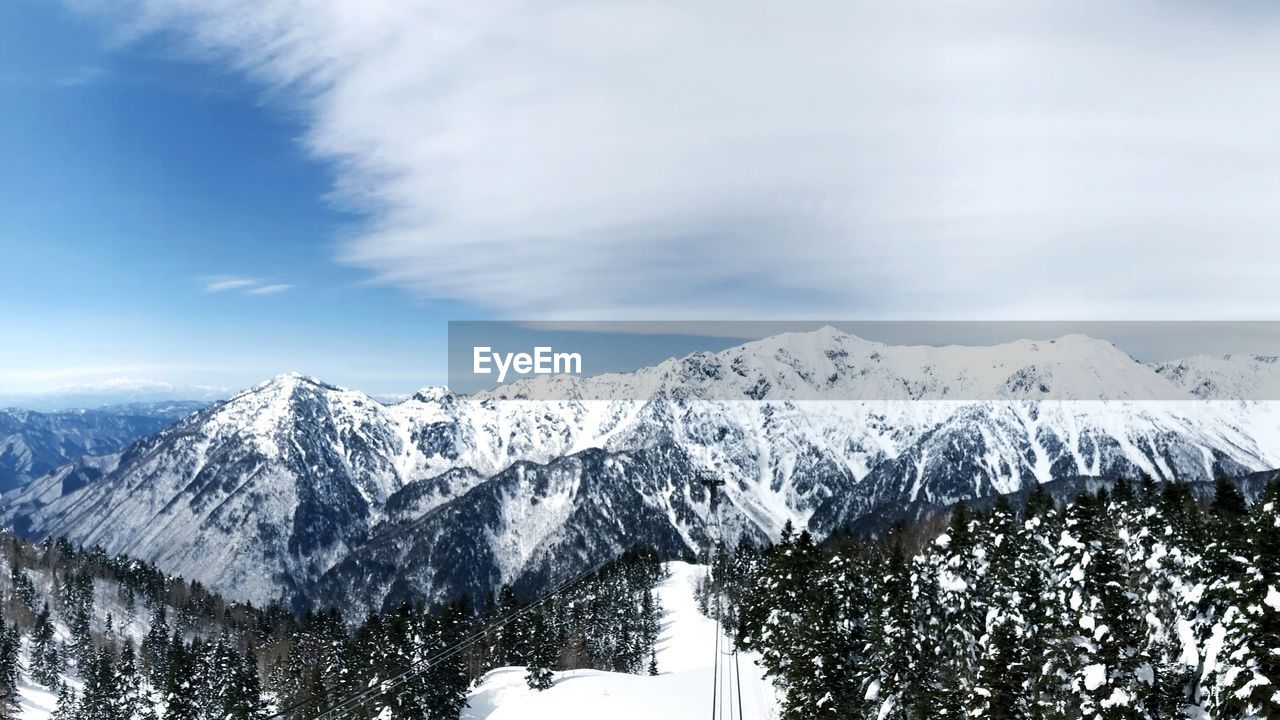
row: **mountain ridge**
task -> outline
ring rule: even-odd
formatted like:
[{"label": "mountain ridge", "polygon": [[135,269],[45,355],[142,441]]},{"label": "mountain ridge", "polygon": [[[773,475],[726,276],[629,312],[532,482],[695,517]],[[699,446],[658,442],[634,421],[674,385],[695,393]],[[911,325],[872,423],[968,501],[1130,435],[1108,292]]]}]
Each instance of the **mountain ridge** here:
[{"label": "mountain ridge", "polygon": [[154,433],[206,404],[192,401],[164,401],[153,403],[133,403],[93,408],[52,411],[41,411],[22,408],[0,408],[0,493],[19,487],[85,455],[101,455],[117,451],[136,440]]},{"label": "mountain ridge", "polygon": [[[59,535],[134,555],[252,602],[333,603],[371,608],[413,595],[438,600],[460,593],[481,596],[505,582],[533,587],[639,541],[679,556],[706,547],[715,518],[698,477],[712,475],[727,482],[719,509],[728,539],[772,539],[787,522],[825,534],[885,504],[938,503],[1016,490],[1057,477],[1149,474],[1158,478],[1204,479],[1280,467],[1280,407],[1273,403],[1207,400],[1194,392],[1220,366],[1182,361],[1191,371],[1163,374],[1102,341],[1077,337],[1015,344],[1022,360],[991,369],[989,348],[959,350],[965,362],[936,348],[916,375],[890,377],[884,359],[892,347],[826,330],[771,338],[713,354],[693,355],[599,382],[658,388],[645,400],[527,400],[527,380],[468,397],[430,387],[391,405],[299,374],[278,375],[130,446],[113,461],[40,479],[31,493],[9,493],[0,503],[0,517],[36,536]],[[781,399],[781,393],[859,382],[928,391],[999,387],[1011,394],[996,400],[875,400]],[[1064,378],[1077,397],[1090,398],[1128,377],[1181,389],[1184,401],[1043,400],[1038,384]],[[1098,359],[1099,370],[1060,372],[1070,359]],[[724,402],[706,388],[726,381],[741,399]],[[545,548],[532,552],[520,544],[535,536]],[[553,380],[581,387],[584,380]]]}]

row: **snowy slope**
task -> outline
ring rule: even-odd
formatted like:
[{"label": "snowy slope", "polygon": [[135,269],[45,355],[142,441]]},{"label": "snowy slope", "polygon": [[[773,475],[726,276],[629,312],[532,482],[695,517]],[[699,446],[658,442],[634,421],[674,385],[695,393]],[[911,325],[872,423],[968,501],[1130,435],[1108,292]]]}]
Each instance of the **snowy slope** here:
[{"label": "snowy slope", "polygon": [[44,687],[30,683],[24,678],[19,685],[19,702],[20,712],[18,716],[19,720],[48,720],[57,708],[57,695]]},{"label": "snowy slope", "polygon": [[[703,567],[677,562],[666,564],[670,575],[656,592],[664,610],[663,628],[657,652],[658,676],[643,676],[583,670],[557,673],[554,687],[542,692],[530,690],[524,680],[524,668],[501,668],[490,673],[471,695],[468,708],[461,714],[462,720],[654,720],[691,720],[705,718],[712,699],[714,649],[729,650],[728,640],[717,632],[717,624],[699,613],[692,593],[697,581],[706,571]],[[732,697],[734,713],[723,717],[737,717],[737,680],[740,676],[744,720],[771,720],[778,715],[771,684],[764,679],[749,655],[739,657],[739,675],[721,677],[722,686]]]},{"label": "snowy slope", "polygon": [[[710,513],[700,475],[726,481],[724,515],[728,537],[773,538],[787,521],[827,532],[887,505],[921,501],[940,503],[1015,489],[1060,476],[1129,474],[1195,480],[1280,467],[1280,403],[1202,399],[1203,375],[1211,370],[1216,388],[1260,387],[1273,363],[1185,361],[1183,371],[1140,364],[1108,343],[1081,336],[987,347],[903,347],[874,343],[826,328],[667,361],[636,372],[585,379],[543,377],[469,397],[432,387],[392,406],[297,374],[275,377],[92,466],[51,475],[0,501],[0,517],[34,535],[61,535],[146,559],[239,598],[377,607],[406,595],[443,599],[462,592],[486,596],[504,581],[527,585],[582,570],[638,542],[675,554],[704,547]],[[537,401],[551,388],[577,400]]]}]

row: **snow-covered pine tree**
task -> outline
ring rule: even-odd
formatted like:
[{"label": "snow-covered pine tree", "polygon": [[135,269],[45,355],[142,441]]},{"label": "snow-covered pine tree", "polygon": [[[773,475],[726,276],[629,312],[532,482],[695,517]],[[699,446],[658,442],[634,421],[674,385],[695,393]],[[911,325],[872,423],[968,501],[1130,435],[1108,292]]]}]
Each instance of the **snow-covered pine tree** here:
[{"label": "snow-covered pine tree", "polygon": [[552,639],[552,632],[542,611],[535,611],[531,614],[530,629],[530,650],[526,676],[526,681],[529,687],[536,690],[547,690],[555,683],[553,671],[556,661],[555,645]]},{"label": "snow-covered pine tree", "polygon": [[1141,715],[1139,699],[1145,691],[1139,677],[1143,662],[1141,652],[1145,644],[1144,637],[1142,600],[1132,583],[1135,573],[1127,554],[1129,532],[1122,521],[1131,510],[1132,494],[1128,483],[1122,478],[1116,482],[1114,496],[1102,502],[1094,558],[1085,572],[1093,594],[1100,602],[1100,626],[1094,627],[1092,638],[1097,647],[1099,657],[1108,669],[1108,684],[1111,688],[1110,694],[1099,702],[1102,712],[1099,717],[1115,720],[1139,719]]},{"label": "snow-covered pine tree", "polygon": [[744,605],[739,613],[745,647],[760,649],[762,665],[787,689],[783,699],[783,717],[788,720],[812,709],[825,693],[812,695],[801,686],[809,687],[814,679],[812,663],[806,663],[805,648],[812,640],[810,629],[802,626],[813,618],[813,597],[815,583],[820,574],[820,554],[807,531],[793,537],[785,528],[782,542],[770,552],[761,577],[755,580],[744,594]]},{"label": "snow-covered pine tree", "polygon": [[934,555],[929,572],[934,578],[938,633],[935,644],[938,652],[946,660],[948,667],[947,680],[961,696],[968,696],[974,689],[974,672],[978,663],[980,638],[987,632],[987,609],[992,592],[988,580],[992,552],[1001,532],[990,529],[983,519],[974,515],[963,502],[954,509],[947,532],[934,543]]},{"label": "snow-covered pine tree", "polygon": [[33,681],[51,689],[56,686],[63,668],[61,654],[55,635],[55,629],[51,619],[51,613],[48,603],[44,603],[40,612],[36,615],[30,643],[30,673]]},{"label": "snow-covered pine tree", "polygon": [[989,563],[988,571],[982,575],[979,588],[987,607],[984,620],[984,633],[977,643],[979,653],[975,685],[969,692],[969,714],[999,720],[1011,720],[1032,717],[1030,685],[1032,670],[1028,639],[1029,618],[1025,614],[1024,586],[1019,581],[1019,573],[1033,570],[1021,562],[1028,550],[1024,535],[1018,531],[1014,514],[1006,499],[1000,498],[986,521],[982,544]]},{"label": "snow-covered pine tree", "polygon": [[269,708],[263,697],[257,660],[250,655],[241,655],[234,652],[227,681],[229,685],[222,716],[226,720],[265,720],[269,715]]},{"label": "snow-covered pine tree", "polygon": [[0,719],[9,720],[18,718],[21,711],[19,704],[19,681],[21,673],[20,658],[21,638],[16,628],[11,627],[0,618]]},{"label": "snow-covered pine tree", "polygon": [[184,643],[180,635],[175,633],[171,639],[170,646],[166,654],[165,675],[161,693],[165,720],[202,720],[198,696],[199,686],[196,681],[199,675],[201,658],[198,647],[191,647]]},{"label": "snow-covered pine tree", "polygon": [[643,592],[640,611],[641,617],[641,643],[640,650],[642,654],[647,655],[648,663],[646,670],[650,675],[658,675],[656,660],[656,647],[658,642],[660,630],[661,610],[651,590],[646,588]]},{"label": "snow-covered pine tree", "polygon": [[141,644],[141,669],[150,683],[156,687],[163,687],[168,673],[167,658],[171,642],[165,609],[166,605],[161,604],[153,611],[150,627]]},{"label": "snow-covered pine tree", "polygon": [[70,657],[75,661],[77,670],[82,677],[95,662],[95,650],[91,633],[94,594],[93,589],[93,577],[87,571],[73,570],[63,576],[58,595],[62,608],[62,613],[70,633]]},{"label": "snow-covered pine tree", "polygon": [[36,589],[29,576],[18,560],[14,557],[10,570],[10,587],[14,597],[26,607],[30,612],[35,613],[38,607]]},{"label": "snow-covered pine tree", "polygon": [[[426,676],[429,691],[425,696],[426,713],[423,720],[455,720],[466,705],[467,693],[471,681],[465,661],[461,656],[455,656],[437,663]],[[422,657],[428,657],[456,644],[474,630],[472,610],[466,601],[457,601],[446,606],[437,613],[421,616],[422,628],[419,638],[431,638],[430,642],[422,643],[419,650]]]},{"label": "snow-covered pine tree", "polygon": [[498,648],[500,665],[517,666],[525,665],[528,659],[531,629],[528,616],[524,614],[516,615],[517,611],[524,605],[516,596],[510,585],[503,585],[499,592],[497,611],[500,617],[514,617],[500,629]]},{"label": "snow-covered pine tree", "polygon": [[945,632],[943,626],[949,616],[954,616],[945,605],[937,566],[924,557],[918,556],[911,561],[911,604],[913,619],[912,645],[910,649],[911,664],[907,677],[907,686],[912,689],[906,694],[907,702],[903,709],[909,711],[909,716],[917,719],[958,720],[965,717],[965,687],[971,683],[972,673],[964,655],[956,656],[955,635]]},{"label": "snow-covered pine tree", "polygon": [[1021,531],[1026,537],[1017,575],[1019,605],[1025,618],[1024,643],[1030,675],[1028,691],[1028,707],[1033,717],[1051,720],[1073,717],[1079,713],[1071,686],[1076,653],[1072,641],[1078,626],[1071,624],[1067,615],[1066,596],[1058,591],[1064,577],[1057,558],[1063,550],[1062,544],[1065,514],[1052,503],[1034,504],[1029,501],[1025,510]]},{"label": "snow-covered pine tree", "polygon": [[77,697],[74,691],[70,686],[63,684],[59,689],[57,697],[56,707],[50,717],[50,720],[77,720],[77,708],[78,704]]},{"label": "snow-covered pine tree", "polygon": [[1236,530],[1242,537],[1219,539],[1210,545],[1210,553],[1218,556],[1217,566],[1230,576],[1215,579],[1215,596],[1224,608],[1208,640],[1209,649],[1205,661],[1205,708],[1217,717],[1270,718],[1280,716],[1280,603],[1280,560],[1276,557],[1280,543],[1280,481],[1273,481],[1255,507],[1251,517],[1242,517],[1242,503],[1228,490],[1225,501],[1215,497],[1213,524],[1221,530]]},{"label": "snow-covered pine tree", "polygon": [[[912,600],[911,569],[899,533],[895,532],[882,562],[877,594],[871,605],[869,640],[865,653],[868,661],[864,669],[870,676],[865,685],[864,698],[873,704],[875,716],[884,720],[912,720],[912,702],[918,689],[913,683],[917,644],[915,611]],[[788,697],[789,705],[799,711],[804,707],[804,697]]]},{"label": "snow-covered pine tree", "polygon": [[114,660],[109,649],[101,648],[95,651],[92,663],[82,669],[83,689],[77,707],[76,720],[120,720],[124,715],[123,693],[116,673]]},{"label": "snow-covered pine tree", "polygon": [[132,639],[126,638],[122,644],[120,653],[116,666],[121,697],[120,718],[127,720],[154,720],[156,698],[150,693],[138,665],[137,656]]}]

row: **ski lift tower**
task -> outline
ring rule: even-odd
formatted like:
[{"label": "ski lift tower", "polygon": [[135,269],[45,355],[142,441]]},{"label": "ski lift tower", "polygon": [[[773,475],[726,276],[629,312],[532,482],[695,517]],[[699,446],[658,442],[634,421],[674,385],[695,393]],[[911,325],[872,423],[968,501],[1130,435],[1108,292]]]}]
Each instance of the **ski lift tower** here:
[{"label": "ski lift tower", "polygon": [[718,490],[726,484],[724,480],[720,478],[700,474],[699,479],[700,484],[706,486],[710,494],[711,505],[714,510],[718,505]]},{"label": "ski lift tower", "polygon": [[724,540],[721,535],[720,506],[720,489],[726,485],[725,480],[700,473],[699,482],[707,488],[709,495],[709,504],[712,516],[711,529],[715,532],[712,538],[712,546],[709,550],[709,561],[713,560],[716,546]]}]

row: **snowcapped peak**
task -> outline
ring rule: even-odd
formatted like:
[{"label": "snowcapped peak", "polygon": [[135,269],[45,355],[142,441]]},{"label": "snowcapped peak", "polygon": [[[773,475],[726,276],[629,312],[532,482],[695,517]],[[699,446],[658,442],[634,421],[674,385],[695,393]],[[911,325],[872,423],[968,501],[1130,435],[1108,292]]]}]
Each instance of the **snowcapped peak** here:
[{"label": "snowcapped peak", "polygon": [[277,375],[238,394],[225,403],[209,410],[206,428],[212,437],[220,437],[230,433],[245,434],[257,438],[264,452],[274,455],[277,442],[300,423],[313,422],[322,417],[355,419],[376,411],[381,404],[360,392],[342,389],[296,372]]},{"label": "snowcapped peak", "polygon": [[423,403],[446,403],[450,402],[455,398],[455,394],[448,388],[444,386],[424,386],[412,395],[410,400]]},{"label": "snowcapped peak", "polygon": [[731,349],[725,352],[773,352],[780,349],[798,350],[808,348],[828,348],[849,345],[880,346],[881,344],[840,330],[830,325],[825,325],[815,330],[807,331],[786,332],[763,338]]},{"label": "snowcapped peak", "polygon": [[292,371],[278,374],[272,377],[259,386],[293,387],[301,383],[316,384],[322,384],[316,379],[297,371]]},{"label": "snowcapped peak", "polygon": [[1048,341],[1053,344],[1081,344],[1096,345],[1098,344],[1110,346],[1113,344],[1108,341],[1096,338],[1085,333],[1068,333]]},{"label": "snowcapped peak", "polygon": [[240,397],[252,394],[290,395],[300,388],[340,391],[342,389],[296,371],[278,374],[256,385],[239,393],[231,399],[234,400]]},{"label": "snowcapped peak", "polygon": [[1050,340],[1046,344],[1053,345],[1056,349],[1084,353],[1120,353],[1128,357],[1128,355],[1121,350],[1110,341],[1098,338],[1082,333],[1069,333]]},{"label": "snowcapped peak", "polygon": [[866,342],[859,337],[850,333],[845,332],[829,324],[807,333],[794,333],[797,335],[813,337],[816,340],[829,340],[842,341],[853,340]]}]

